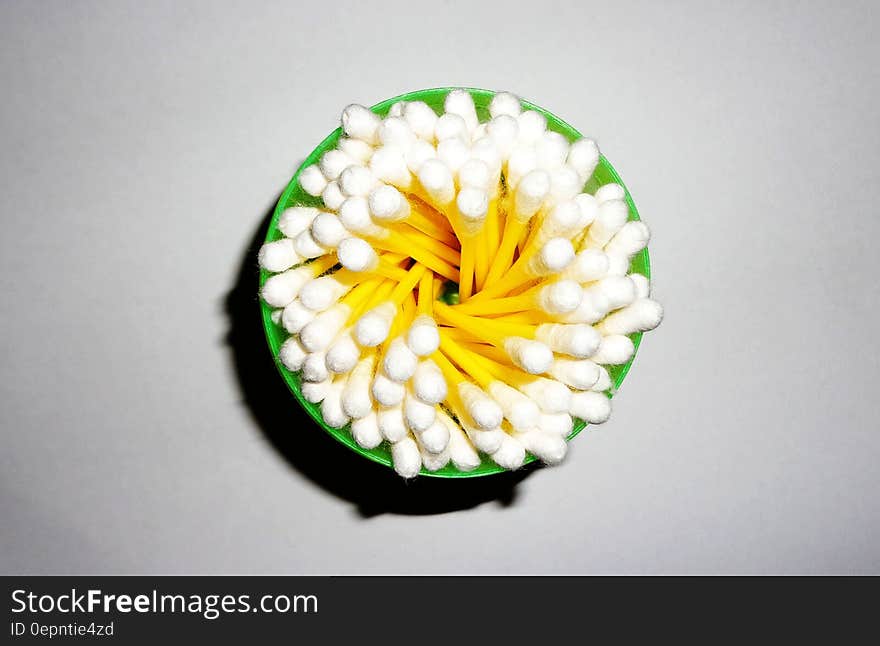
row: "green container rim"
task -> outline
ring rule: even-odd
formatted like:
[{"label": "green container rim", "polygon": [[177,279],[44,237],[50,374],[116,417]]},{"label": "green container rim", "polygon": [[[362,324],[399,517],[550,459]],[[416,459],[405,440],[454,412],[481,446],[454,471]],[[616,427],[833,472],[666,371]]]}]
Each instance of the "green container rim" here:
[{"label": "green container rim", "polygon": [[[301,392],[299,375],[286,369],[279,360],[278,351],[287,333],[271,319],[272,308],[260,301],[264,329],[271,354],[282,378],[301,406],[322,429],[350,449],[368,459],[392,468],[391,456],[385,441],[376,449],[363,449],[352,438],[348,425],[340,429],[332,428],[323,421],[319,406],[306,401]],[[278,201],[264,240],[269,243],[282,237],[277,225],[280,214],[290,206],[299,205],[322,206],[320,199],[308,195],[299,187],[298,178],[303,169],[317,162],[322,154],[335,146],[342,132],[338,127],[312,151],[296,171]],[[441,107],[446,96],[452,89],[466,89],[472,96],[481,120],[486,119],[488,103],[497,92],[485,89],[444,87],[418,90],[387,99],[371,107],[374,113],[384,117],[392,105],[400,101],[423,101],[436,110]],[[591,179],[585,186],[586,192],[593,192],[599,186],[613,181],[624,187],[631,220],[639,220],[639,214],[629,191],[614,168],[603,155]],[[452,464],[434,472],[422,468],[420,475],[441,478],[473,478],[507,472],[484,455],[481,465],[469,472],[458,471]],[[549,129],[560,133],[571,141],[581,138],[581,133],[566,122],[545,109],[526,100],[521,100],[524,107],[538,112],[546,117]],[[634,362],[642,337],[641,333],[630,335],[636,350],[626,364],[609,369],[613,384],[608,396],[613,397],[620,387]],[[648,250],[644,249],[632,259],[631,269],[650,278],[650,261]],[[587,425],[583,420],[576,420],[569,441],[581,432]],[[258,280],[260,288],[270,274],[262,269]],[[525,464],[535,462],[534,456],[528,455]]]}]

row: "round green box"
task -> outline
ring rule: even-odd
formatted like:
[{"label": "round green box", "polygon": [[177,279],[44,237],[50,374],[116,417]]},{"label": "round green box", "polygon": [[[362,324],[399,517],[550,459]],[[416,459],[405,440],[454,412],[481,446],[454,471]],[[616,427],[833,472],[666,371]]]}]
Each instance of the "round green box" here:
[{"label": "round green box", "polygon": [[[262,317],[269,348],[283,379],[300,404],[322,429],[352,450],[369,459],[387,466],[392,464],[390,451],[385,443],[374,449],[365,449],[357,445],[350,433],[348,426],[338,429],[328,426],[321,417],[320,407],[305,400],[300,389],[300,376],[286,369],[278,359],[279,348],[289,334],[271,320],[271,308],[261,301]],[[299,186],[298,177],[302,169],[317,162],[323,153],[335,147],[342,132],[339,127],[320,143],[308,156],[294,175],[278,201],[266,235],[266,243],[283,237],[276,225],[281,212],[293,205],[322,206],[320,199],[309,195]],[[435,88],[412,92],[385,100],[370,109],[384,117],[392,105],[399,101],[423,101],[442,114],[445,96],[454,88]],[[600,185],[615,182],[624,187],[631,220],[638,220],[639,216],[631,196],[615,170],[603,155],[585,189],[592,194]],[[484,455],[481,465],[469,472],[461,472],[451,464],[433,473],[422,468],[421,475],[445,478],[454,478],[484,476],[506,471]],[[524,108],[538,111],[546,117],[549,129],[558,132],[572,141],[583,137],[577,130],[548,111],[527,101],[522,101]],[[495,91],[467,88],[475,103],[477,114],[481,121],[488,120],[488,107]],[[609,367],[609,371],[613,384],[611,395],[620,387],[635,358],[635,354],[625,365]],[[648,252],[645,248],[632,259],[631,271],[650,277],[650,265]],[[587,425],[581,420],[576,420],[569,441]],[[631,336],[637,352],[642,335],[638,333]],[[267,271],[260,271],[260,287],[269,275]],[[526,463],[534,461],[534,456],[527,456]]]}]

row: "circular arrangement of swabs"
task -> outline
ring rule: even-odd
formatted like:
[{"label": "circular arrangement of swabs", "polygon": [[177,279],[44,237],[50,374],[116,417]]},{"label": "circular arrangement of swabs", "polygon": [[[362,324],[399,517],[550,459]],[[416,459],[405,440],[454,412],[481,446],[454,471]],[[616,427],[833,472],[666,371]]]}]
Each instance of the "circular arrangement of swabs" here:
[{"label": "circular arrangement of swabs", "polygon": [[642,332],[658,326],[663,310],[651,297],[646,249],[650,232],[638,218],[624,189],[592,140],[581,138],[570,127],[506,92],[427,90],[370,109],[354,104],[342,111],[342,133],[334,133],[312,154],[282,197],[259,260],[262,270],[260,292],[269,342],[286,379],[307,410],[336,437],[368,457],[392,465],[399,474],[477,475],[517,468],[534,457],[553,465],[564,459],[568,440],[584,423],[603,423],[610,415],[610,397],[629,367]]}]

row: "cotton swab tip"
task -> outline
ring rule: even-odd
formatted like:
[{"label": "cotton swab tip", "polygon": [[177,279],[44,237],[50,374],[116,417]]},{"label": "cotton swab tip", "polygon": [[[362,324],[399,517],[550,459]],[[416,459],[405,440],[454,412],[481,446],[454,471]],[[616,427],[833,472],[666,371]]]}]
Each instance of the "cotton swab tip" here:
[{"label": "cotton swab tip", "polygon": [[359,139],[373,145],[378,144],[378,130],[381,124],[381,119],[367,108],[361,105],[355,104],[351,104],[344,109],[342,113],[341,120],[343,129],[348,136],[354,138]]},{"label": "cotton swab tip", "polygon": [[379,260],[375,250],[370,244],[361,238],[351,237],[342,240],[339,244],[337,250],[337,256],[340,263],[344,268],[354,272],[362,272],[374,269],[378,264]]},{"label": "cotton swab tip", "polygon": [[261,248],[258,254],[258,261],[260,266],[264,269],[271,272],[281,272],[286,270],[293,266],[300,258],[296,252],[292,241],[288,238],[283,238],[276,241],[264,244]]},{"label": "cotton swab tip", "polygon": [[553,362],[553,355],[550,349],[543,343],[520,337],[508,337],[504,342],[504,349],[514,363],[528,373],[536,375],[546,372]]},{"label": "cotton swab tip", "polygon": [[409,348],[402,337],[397,337],[390,344],[383,360],[383,366],[384,372],[390,379],[401,383],[406,381],[412,377],[418,364],[418,358]]},{"label": "cotton swab tip", "polygon": [[422,357],[431,355],[438,349],[440,341],[438,328],[434,319],[427,315],[419,315],[414,321],[407,334],[407,342],[412,352],[418,356]]}]

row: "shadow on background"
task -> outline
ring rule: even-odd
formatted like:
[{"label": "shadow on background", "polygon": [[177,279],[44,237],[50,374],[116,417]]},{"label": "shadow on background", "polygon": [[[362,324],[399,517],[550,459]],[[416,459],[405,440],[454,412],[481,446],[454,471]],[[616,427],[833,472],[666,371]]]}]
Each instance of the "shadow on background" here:
[{"label": "shadow on background", "polygon": [[407,483],[387,467],[372,462],[352,452],[318,427],[298,404],[279,375],[266,343],[257,295],[258,273],[256,258],[274,209],[274,205],[263,215],[243,255],[235,283],[226,297],[225,308],[230,323],[226,341],[231,351],[234,366],[245,404],[267,440],[295,469],[327,491],[356,505],[359,514],[366,518],[384,513],[416,515],[436,514],[471,508],[488,501],[496,501],[507,507],[516,500],[516,485],[535,470],[533,464],[519,471],[478,478],[450,479],[419,477]]}]

